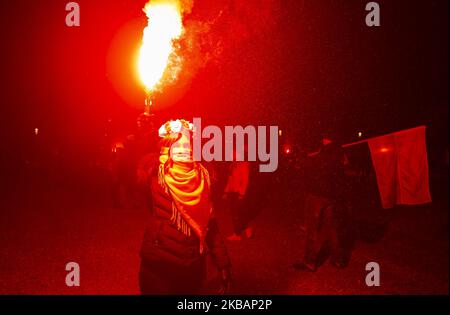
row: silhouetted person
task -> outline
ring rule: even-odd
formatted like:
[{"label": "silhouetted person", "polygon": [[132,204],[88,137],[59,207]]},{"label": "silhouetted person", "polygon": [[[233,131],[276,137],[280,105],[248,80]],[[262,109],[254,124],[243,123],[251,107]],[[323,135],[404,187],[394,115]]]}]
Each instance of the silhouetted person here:
[{"label": "silhouetted person", "polygon": [[154,127],[154,117],[145,113],[138,116],[137,123],[136,141],[137,143],[137,155],[138,155],[136,171],[137,185],[138,196],[140,200],[145,202],[147,208],[151,209],[153,208],[151,194],[148,193],[148,189],[151,179],[151,175],[153,168],[157,166],[159,155],[159,140],[156,129]]},{"label": "silhouetted person", "polygon": [[230,164],[228,179],[225,188],[223,197],[226,203],[228,211],[231,214],[234,234],[227,238],[228,240],[237,241],[241,240],[244,232],[247,238],[251,238],[253,235],[253,229],[248,226],[250,215],[250,209],[248,208],[249,204],[245,202],[246,200],[249,183],[250,171],[250,163],[247,161],[235,161]]},{"label": "silhouetted person", "polygon": [[123,151],[123,145],[121,144],[120,146],[116,146],[113,151],[111,155],[111,159],[109,165],[110,176],[111,184],[111,191],[113,206],[115,208],[122,208],[122,202],[121,198],[122,194],[122,186],[121,179],[119,173],[119,164],[121,163]]},{"label": "silhouetted person", "polygon": [[131,208],[141,208],[145,204],[151,207],[151,197],[146,193],[149,183],[149,176],[148,172],[158,159],[158,147],[159,138],[154,136],[155,131],[153,124],[152,116],[141,114],[136,121],[136,128],[135,132],[127,137],[123,145],[123,149],[115,155],[116,162],[118,189],[121,201],[119,205]]},{"label": "silhouetted person", "polygon": [[117,170],[121,204],[121,207],[130,208],[134,209],[138,208],[137,191],[138,193],[137,176],[137,171],[138,159],[139,159],[137,143],[134,135],[129,135],[124,142],[124,147],[118,156],[117,166]]},{"label": "silhouetted person", "polygon": [[345,182],[344,165],[346,161],[342,148],[331,140],[327,135],[322,140],[322,146],[318,152],[310,155],[310,163],[306,167],[305,173],[308,190],[305,202],[305,228],[306,234],[305,251],[303,260],[294,264],[295,269],[314,271],[330,256],[332,264],[337,267],[345,267],[347,263],[348,258],[342,237],[342,229],[345,225],[346,218],[345,197]]}]

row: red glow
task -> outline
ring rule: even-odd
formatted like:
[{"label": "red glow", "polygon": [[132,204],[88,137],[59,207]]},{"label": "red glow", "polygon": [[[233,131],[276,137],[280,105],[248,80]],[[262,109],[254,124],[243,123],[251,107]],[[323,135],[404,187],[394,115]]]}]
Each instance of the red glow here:
[{"label": "red glow", "polygon": [[292,150],[290,145],[286,145],[288,144],[284,145],[284,146],[283,150],[285,154],[290,154]]}]

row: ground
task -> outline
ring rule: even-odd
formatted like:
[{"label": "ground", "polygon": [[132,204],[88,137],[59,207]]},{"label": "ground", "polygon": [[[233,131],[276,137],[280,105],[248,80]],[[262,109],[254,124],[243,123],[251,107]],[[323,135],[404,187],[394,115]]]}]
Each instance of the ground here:
[{"label": "ground", "polygon": [[[9,185],[3,190],[4,196],[1,201],[0,240],[0,294],[139,294],[138,275],[139,260],[138,253],[148,215],[146,209],[116,209],[111,206],[106,190],[94,184],[46,184],[39,180],[24,180]],[[388,228],[382,237],[374,242],[358,241],[355,246],[349,267],[339,270],[327,263],[315,273],[300,272],[293,269],[290,265],[302,256],[302,247],[304,236],[301,226],[301,206],[287,203],[284,207],[276,206],[276,200],[267,203],[253,223],[256,233],[253,239],[239,242],[227,243],[233,264],[234,284],[233,293],[245,294],[448,294],[448,250],[449,246],[448,227],[448,197],[427,205],[416,207],[399,207],[390,211]],[[376,261],[381,267],[381,287],[369,287],[365,285],[366,263]],[[65,286],[66,264],[73,261],[80,265],[81,287],[69,287]],[[224,235],[230,233],[229,215],[219,211],[218,216]]]}]

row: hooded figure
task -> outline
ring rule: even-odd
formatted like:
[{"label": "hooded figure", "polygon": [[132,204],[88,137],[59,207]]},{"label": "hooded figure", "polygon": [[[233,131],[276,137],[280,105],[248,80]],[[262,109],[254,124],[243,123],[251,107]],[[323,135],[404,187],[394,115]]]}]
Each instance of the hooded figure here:
[{"label": "hooded figure", "polygon": [[230,285],[231,265],[226,248],[213,215],[213,209],[210,197],[210,184],[209,173],[200,163],[193,161],[191,144],[193,127],[189,122],[182,120],[166,122],[159,130],[159,134],[162,139],[162,144],[158,166],[151,175],[150,188],[153,205],[152,217],[146,230],[141,250],[140,287],[143,294],[196,294],[201,292],[202,284],[206,274],[206,255],[210,254],[213,261],[218,268],[221,279],[221,288],[219,293],[225,293]]},{"label": "hooded figure", "polygon": [[342,147],[334,142],[329,136],[324,136],[322,140],[322,146],[320,150],[309,155],[311,159],[309,162],[308,170],[305,174],[308,185],[308,191],[305,202],[305,227],[306,233],[304,259],[293,264],[295,269],[314,272],[330,257],[332,265],[338,268],[343,268],[347,266],[350,253],[344,243],[344,232],[348,224],[346,202],[345,198],[346,180],[344,170],[345,165],[348,163],[344,154]]}]

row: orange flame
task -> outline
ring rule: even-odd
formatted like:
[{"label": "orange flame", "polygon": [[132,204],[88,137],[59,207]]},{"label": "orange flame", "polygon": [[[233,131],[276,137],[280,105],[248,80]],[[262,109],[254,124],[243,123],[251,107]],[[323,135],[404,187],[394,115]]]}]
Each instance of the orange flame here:
[{"label": "orange flame", "polygon": [[177,0],[161,0],[157,1],[149,1],[145,6],[143,10],[148,18],[148,25],[144,28],[143,40],[138,59],[138,70],[140,78],[148,94],[158,89],[164,80],[172,81],[176,78],[180,69],[180,57],[176,55],[175,51],[174,42],[179,39],[183,31],[182,16],[182,8]]}]

